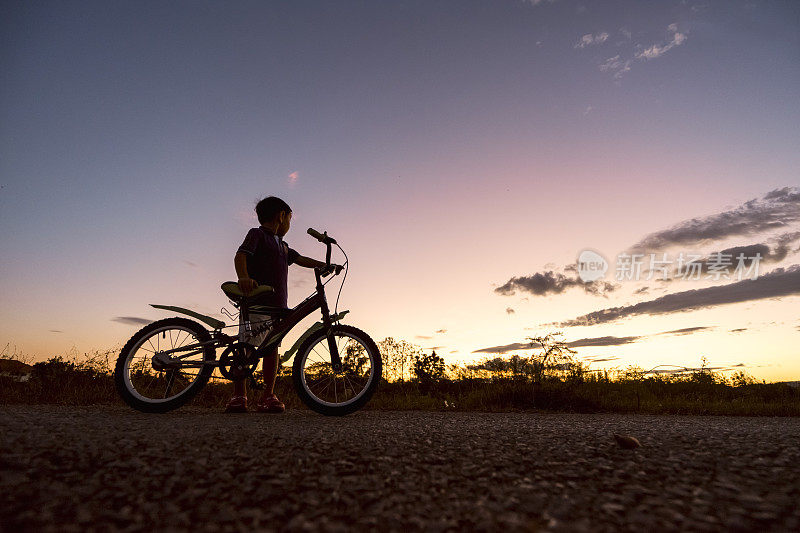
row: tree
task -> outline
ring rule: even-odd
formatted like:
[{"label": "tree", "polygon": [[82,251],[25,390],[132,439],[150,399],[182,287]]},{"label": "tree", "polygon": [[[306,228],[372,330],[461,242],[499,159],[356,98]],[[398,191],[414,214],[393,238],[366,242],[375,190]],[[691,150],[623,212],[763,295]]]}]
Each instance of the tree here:
[{"label": "tree", "polygon": [[531,357],[533,378],[533,403],[535,407],[537,387],[539,388],[543,379],[548,375],[554,373],[559,374],[569,372],[574,363],[573,355],[578,353],[569,347],[567,342],[557,337],[561,337],[561,332],[554,332],[544,336],[534,337],[528,337],[531,347],[539,347],[543,350],[540,354]]},{"label": "tree", "polygon": [[539,354],[531,357],[533,368],[534,381],[540,381],[545,375],[553,373],[568,373],[574,364],[574,356],[577,352],[569,347],[568,343],[562,339],[556,338],[562,336],[561,332],[555,332],[543,336],[526,338],[530,341],[531,348],[540,347],[543,351]]},{"label": "tree", "polygon": [[411,374],[411,369],[415,356],[421,353],[420,348],[403,340],[396,341],[393,337],[388,337],[378,343],[379,350],[381,354],[384,371],[384,378],[388,381],[405,380],[407,374]]},{"label": "tree", "polygon": [[414,355],[413,372],[420,386],[421,391],[425,395],[435,383],[444,378],[445,372],[445,364],[443,358],[439,356],[434,351],[429,355]]}]

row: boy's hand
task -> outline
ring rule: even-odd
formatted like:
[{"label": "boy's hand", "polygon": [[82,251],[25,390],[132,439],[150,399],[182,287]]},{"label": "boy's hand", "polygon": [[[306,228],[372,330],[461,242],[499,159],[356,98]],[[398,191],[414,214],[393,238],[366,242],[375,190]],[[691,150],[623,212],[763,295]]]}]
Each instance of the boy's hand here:
[{"label": "boy's hand", "polygon": [[254,289],[258,287],[258,283],[254,279],[248,278],[239,278],[238,285],[245,295],[249,295]]},{"label": "boy's hand", "polygon": [[321,270],[321,275],[324,277],[334,272],[338,275],[344,267],[341,265],[333,264],[329,264],[331,265],[327,268],[323,267]]}]

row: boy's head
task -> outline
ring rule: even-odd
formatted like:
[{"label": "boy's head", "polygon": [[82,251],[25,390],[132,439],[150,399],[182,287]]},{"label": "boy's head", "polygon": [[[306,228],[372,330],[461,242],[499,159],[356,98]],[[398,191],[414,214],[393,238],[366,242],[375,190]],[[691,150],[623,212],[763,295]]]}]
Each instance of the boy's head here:
[{"label": "boy's head", "polygon": [[275,233],[281,236],[285,235],[289,229],[292,211],[288,204],[279,198],[273,196],[269,196],[259,201],[255,208],[260,224],[267,226],[275,224]]}]

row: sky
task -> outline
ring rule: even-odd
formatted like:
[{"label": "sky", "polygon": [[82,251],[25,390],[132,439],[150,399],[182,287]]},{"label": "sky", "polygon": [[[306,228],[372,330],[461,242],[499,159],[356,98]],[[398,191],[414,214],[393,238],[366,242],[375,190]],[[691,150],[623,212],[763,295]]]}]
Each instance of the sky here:
[{"label": "sky", "polygon": [[[391,336],[437,352],[448,363],[468,364],[491,356],[531,355],[528,338],[558,332],[593,369],[673,369],[707,364],[724,372],[741,370],[766,381],[800,380],[800,127],[800,4],[792,1],[611,1],[539,0],[351,2],[104,2],[3,2],[0,9],[0,342],[1,354],[37,360],[120,348],[142,324],[171,315],[148,304],[179,305],[226,320],[221,282],[236,278],[232,260],[248,229],[258,225],[253,208],[262,196],[279,195],[293,208],[292,227],[284,239],[301,254],[322,260],[325,248],[304,232],[310,226],[336,237],[349,256],[349,270],[337,308],[351,310],[346,320],[379,340]],[[289,274],[289,305],[296,305],[313,291],[313,272],[293,265]],[[587,249],[607,261],[605,278],[585,281],[576,260]],[[701,279],[680,275],[676,258],[694,255]],[[619,266],[638,252],[646,263],[639,280]],[[733,273],[738,253],[759,271],[739,281]],[[647,280],[650,255],[672,263]],[[329,303],[335,304],[341,276],[327,286]]]}]

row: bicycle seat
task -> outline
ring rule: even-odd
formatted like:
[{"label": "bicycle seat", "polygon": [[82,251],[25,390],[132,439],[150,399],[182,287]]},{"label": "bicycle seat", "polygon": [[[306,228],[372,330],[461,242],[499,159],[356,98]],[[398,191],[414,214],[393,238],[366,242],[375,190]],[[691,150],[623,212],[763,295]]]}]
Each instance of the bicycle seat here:
[{"label": "bicycle seat", "polygon": [[[222,283],[221,287],[224,293],[232,300],[238,303],[245,297],[237,282],[233,281],[229,281]],[[252,299],[268,293],[274,292],[273,287],[266,285],[260,285],[248,295],[248,298]]]},{"label": "bicycle seat", "polygon": [[[251,313],[260,314],[268,314],[274,317],[280,317],[285,315],[291,311],[291,309],[267,305],[259,303],[260,297],[270,293],[274,292],[273,287],[266,285],[260,285],[248,295],[248,308]],[[233,301],[238,305],[242,303],[244,296],[237,282],[231,281],[222,283],[221,287],[224,293]]]}]

